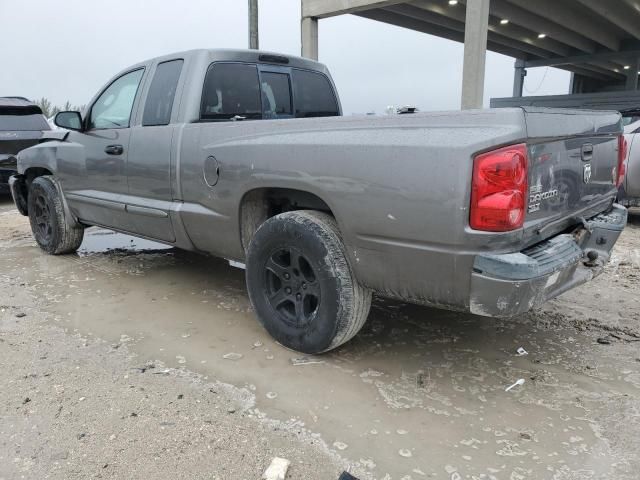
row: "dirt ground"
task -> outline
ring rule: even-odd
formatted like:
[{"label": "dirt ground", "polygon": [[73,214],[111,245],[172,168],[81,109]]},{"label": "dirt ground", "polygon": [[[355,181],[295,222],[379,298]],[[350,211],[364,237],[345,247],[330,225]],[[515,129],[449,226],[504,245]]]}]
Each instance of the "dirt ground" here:
[{"label": "dirt ground", "polygon": [[[26,219],[15,212],[8,199],[0,199],[0,389],[0,479],[150,478],[258,479],[274,455],[290,459],[289,479],[335,479],[345,469],[362,479],[638,479],[640,475],[640,215],[632,215],[609,265],[599,278],[554,300],[539,311],[508,320],[496,320],[376,299],[366,327],[354,340],[334,352],[296,364],[299,355],[274,343],[253,317],[244,286],[243,273],[220,260],[202,257],[100,229],[89,229],[79,255],[53,257],[44,255],[32,240]],[[505,392],[519,378],[525,383]],[[519,346],[529,354],[517,356]]]}]

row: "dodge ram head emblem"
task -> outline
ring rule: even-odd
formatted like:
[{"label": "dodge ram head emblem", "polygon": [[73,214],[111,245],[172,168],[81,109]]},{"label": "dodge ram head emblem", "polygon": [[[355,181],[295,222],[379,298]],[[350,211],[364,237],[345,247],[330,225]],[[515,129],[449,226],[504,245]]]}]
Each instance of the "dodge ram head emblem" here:
[{"label": "dodge ram head emblem", "polygon": [[591,179],[592,172],[591,168],[591,164],[585,164],[583,167],[583,177],[584,183],[589,183]]}]

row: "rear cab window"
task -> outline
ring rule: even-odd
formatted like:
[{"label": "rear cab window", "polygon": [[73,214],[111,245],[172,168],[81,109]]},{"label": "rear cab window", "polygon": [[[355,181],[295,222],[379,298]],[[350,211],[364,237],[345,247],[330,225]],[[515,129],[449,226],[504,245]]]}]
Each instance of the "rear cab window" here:
[{"label": "rear cab window", "polygon": [[145,102],[142,123],[143,126],[152,126],[167,125],[170,123],[173,105],[178,84],[184,61],[181,59],[177,59],[159,63],[154,74]]},{"label": "rear cab window", "polygon": [[338,103],[332,85],[327,77],[320,73],[292,68],[275,67],[268,65],[217,62],[210,65],[205,78],[202,95],[200,119],[204,121],[215,121],[317,117],[340,116]]}]

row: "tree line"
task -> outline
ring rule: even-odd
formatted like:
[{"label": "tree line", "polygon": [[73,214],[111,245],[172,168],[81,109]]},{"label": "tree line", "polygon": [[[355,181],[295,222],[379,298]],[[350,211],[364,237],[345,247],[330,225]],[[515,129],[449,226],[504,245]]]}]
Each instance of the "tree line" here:
[{"label": "tree line", "polygon": [[48,99],[43,97],[35,102],[41,109],[43,113],[46,118],[50,118],[54,116],[61,111],[80,111],[80,112],[84,109],[84,105],[82,106],[73,105],[68,101],[61,107],[55,105]]}]

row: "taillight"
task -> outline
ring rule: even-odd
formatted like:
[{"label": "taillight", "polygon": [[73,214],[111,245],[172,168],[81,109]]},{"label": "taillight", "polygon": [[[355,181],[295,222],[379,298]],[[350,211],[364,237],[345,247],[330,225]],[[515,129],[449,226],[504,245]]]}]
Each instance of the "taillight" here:
[{"label": "taillight", "polygon": [[470,220],[470,227],[477,230],[500,232],[514,230],[522,227],[525,217],[527,186],[527,151],[526,144],[518,144],[499,149],[476,156],[474,162],[471,197]]},{"label": "taillight", "polygon": [[616,186],[619,187],[623,182],[625,174],[625,162],[627,154],[627,149],[628,145],[626,140],[624,136],[620,135],[618,138],[618,158],[617,171]]}]

